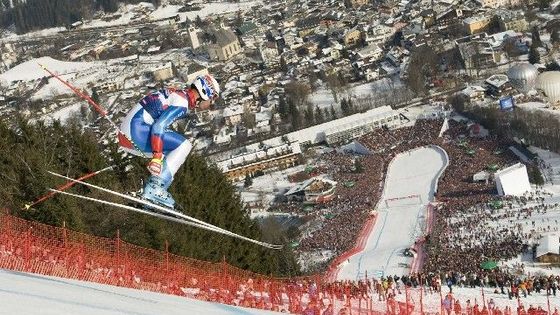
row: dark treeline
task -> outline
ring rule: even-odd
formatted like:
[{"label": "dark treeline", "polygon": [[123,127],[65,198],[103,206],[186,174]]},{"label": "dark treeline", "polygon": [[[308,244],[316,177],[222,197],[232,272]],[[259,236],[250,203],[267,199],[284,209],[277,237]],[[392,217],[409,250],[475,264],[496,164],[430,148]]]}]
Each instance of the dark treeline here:
[{"label": "dark treeline", "polygon": [[[71,24],[80,20],[92,18],[95,12],[100,10],[108,13],[117,11],[119,3],[139,3],[143,0],[13,0],[13,7],[10,7],[10,0],[0,0],[0,27],[6,28],[14,26],[17,33],[22,33],[45,28],[63,26],[67,27]],[[160,5],[161,0],[150,0],[156,7]]]},{"label": "dark treeline", "polygon": [[467,100],[460,95],[451,97],[450,101],[451,105],[459,112],[475,120],[480,122],[493,133],[509,139],[517,138],[524,141],[527,145],[533,145],[541,148],[560,153],[560,121],[557,116],[547,112],[536,110],[527,110],[517,107],[512,111],[503,111],[496,107],[483,107],[470,105]]},{"label": "dark treeline", "polygon": [[[114,237],[118,229],[123,240],[141,246],[163,250],[167,239],[171,253],[214,262],[224,259],[229,263],[241,268],[264,274],[283,275],[297,275],[299,271],[293,255],[288,249],[280,251],[269,250],[250,243],[191,227],[91,202],[85,202],[70,196],[55,196],[27,210],[21,209],[25,205],[47,193],[49,189],[60,185],[65,182],[48,174],[47,169],[75,178],[110,165],[116,165],[114,169],[100,174],[90,179],[92,183],[119,191],[135,191],[141,187],[141,179],[147,177],[144,158],[123,158],[116,145],[101,149],[94,134],[86,131],[77,123],[47,125],[40,123],[31,124],[21,119],[11,128],[0,121],[0,209],[7,208],[14,214],[23,218],[61,227],[64,222],[70,229],[105,237]],[[262,228],[250,218],[233,186],[214,165],[208,165],[204,157],[192,154],[177,174],[171,190],[178,204],[183,206],[188,215],[246,236],[271,242],[282,243],[285,238],[282,230],[271,220]],[[124,201],[105,193],[77,186],[68,191],[120,203]]]}]

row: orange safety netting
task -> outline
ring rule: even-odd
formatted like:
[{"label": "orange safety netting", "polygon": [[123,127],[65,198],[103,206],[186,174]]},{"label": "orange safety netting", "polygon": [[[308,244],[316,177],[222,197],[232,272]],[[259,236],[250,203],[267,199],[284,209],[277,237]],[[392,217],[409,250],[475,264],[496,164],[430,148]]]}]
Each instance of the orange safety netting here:
[{"label": "orange safety netting", "polygon": [[[168,252],[167,248],[163,251],[148,249],[124,242],[117,236],[113,239],[98,237],[61,228],[24,220],[7,214],[0,213],[0,268],[107,284],[182,296],[232,305],[302,314],[319,314],[323,315],[342,314],[398,314],[402,315],[448,313],[441,305],[429,306],[422,302],[426,294],[442,294],[426,288],[383,287],[378,280],[368,278],[358,281],[328,281],[331,274],[289,278],[274,278],[239,269],[224,262],[212,263],[175,255]],[[375,217],[371,217],[365,225],[356,249],[362,247],[375,223]],[[455,312],[456,308],[451,309],[448,315],[455,314],[480,315],[467,305],[463,305],[463,311]],[[510,310],[521,315],[545,315],[522,310],[517,312],[517,304],[514,300]],[[487,315],[506,315],[507,309]],[[538,305],[544,310],[548,310],[549,305]],[[553,310],[560,305],[551,305]]]}]

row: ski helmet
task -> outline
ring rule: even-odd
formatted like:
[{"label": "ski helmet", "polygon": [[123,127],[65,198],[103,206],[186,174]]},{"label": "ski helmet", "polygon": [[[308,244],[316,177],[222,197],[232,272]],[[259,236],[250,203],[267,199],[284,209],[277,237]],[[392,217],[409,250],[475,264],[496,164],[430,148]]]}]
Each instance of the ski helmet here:
[{"label": "ski helmet", "polygon": [[220,88],[218,83],[212,75],[208,74],[206,75],[201,75],[197,76],[191,86],[193,86],[198,92],[202,100],[214,100],[218,98],[220,92]]}]

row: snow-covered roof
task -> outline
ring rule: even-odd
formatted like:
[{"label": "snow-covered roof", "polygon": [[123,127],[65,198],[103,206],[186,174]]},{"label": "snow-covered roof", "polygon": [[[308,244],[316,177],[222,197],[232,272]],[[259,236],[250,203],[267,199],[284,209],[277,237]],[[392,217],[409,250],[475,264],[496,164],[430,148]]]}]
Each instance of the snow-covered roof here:
[{"label": "snow-covered roof", "polygon": [[474,181],[483,180],[488,180],[490,177],[490,173],[486,171],[483,170],[473,175],[473,179]]},{"label": "snow-covered roof", "polygon": [[509,38],[513,38],[517,37],[521,35],[521,33],[518,33],[512,30],[508,30],[508,31],[501,32],[499,33],[493,34],[487,37],[486,40],[492,47],[496,48],[501,46],[505,40]]},{"label": "snow-covered roof", "polygon": [[263,110],[263,111],[256,113],[255,114],[255,118],[256,122],[265,121],[267,121],[271,119],[272,117],[272,112],[269,110]]},{"label": "snow-covered roof", "polygon": [[286,196],[298,193],[298,192],[305,191],[307,187],[309,187],[313,182],[317,181],[321,181],[326,182],[334,186],[338,183],[336,182],[328,179],[321,176],[316,176],[299,183],[294,186],[287,191],[284,195]]},{"label": "snow-covered roof", "polygon": [[315,176],[314,178],[310,178],[302,182],[298,183],[287,191],[284,195],[287,196],[298,193],[299,192],[304,191],[306,187],[310,185],[312,182],[316,180]]},{"label": "snow-covered roof", "polygon": [[383,50],[379,47],[379,45],[374,44],[365,47],[359,50],[358,50],[357,54],[362,58],[366,58],[374,56],[374,55],[382,53]]},{"label": "snow-covered roof", "polygon": [[284,143],[277,146],[269,147],[264,148],[256,150],[252,150],[249,146],[246,147],[248,152],[217,163],[217,166],[223,171],[227,171],[239,167],[243,165],[254,163],[267,160],[275,157],[279,154],[285,153],[288,154],[297,154],[301,153],[300,143],[296,141],[288,144]]},{"label": "snow-covered roof", "polygon": [[[397,113],[389,106],[383,106],[366,112],[357,114],[337,120],[340,121],[337,125],[330,128],[325,129],[325,135],[327,135],[354,128],[358,126],[363,125],[369,124],[384,118],[384,117],[391,116],[395,115]],[[346,118],[353,118],[351,119],[344,119]]]},{"label": "snow-covered roof", "polygon": [[469,17],[463,20],[464,25],[465,24],[469,24],[478,23],[478,22],[490,19],[490,16],[484,15],[479,15],[475,16]]},{"label": "snow-covered roof", "polygon": [[364,113],[360,113],[345,117],[318,125],[286,134],[286,135],[291,141],[310,142],[314,144],[325,140],[326,135],[334,132],[338,132],[365,122],[384,116],[390,116],[398,113],[390,107],[386,105],[368,111]]},{"label": "snow-covered roof", "polygon": [[223,112],[223,117],[230,117],[240,115],[244,114],[243,113],[243,107],[240,105],[235,105],[237,106],[233,106],[225,108]]},{"label": "snow-covered roof", "polygon": [[486,83],[495,87],[499,88],[503,85],[507,83],[509,80],[507,76],[503,74],[495,74],[485,80],[485,84]]},{"label": "snow-covered roof", "polygon": [[482,87],[477,85],[471,85],[473,86],[468,86],[460,92],[463,94],[469,97],[472,97],[477,95],[477,93],[482,93],[486,90]]},{"label": "snow-covered roof", "polygon": [[153,46],[149,47],[147,51],[148,53],[152,53],[160,51],[161,47],[162,46]]}]

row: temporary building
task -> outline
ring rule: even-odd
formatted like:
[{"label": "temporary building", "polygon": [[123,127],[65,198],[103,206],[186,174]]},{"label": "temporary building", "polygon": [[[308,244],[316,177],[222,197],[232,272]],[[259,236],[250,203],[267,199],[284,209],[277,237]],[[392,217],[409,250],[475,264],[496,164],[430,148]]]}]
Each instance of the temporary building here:
[{"label": "temporary building", "polygon": [[536,250],[536,259],[540,262],[560,262],[560,236],[559,232],[554,234],[549,234],[544,236],[540,241],[538,246]]},{"label": "temporary building", "polygon": [[500,195],[515,195],[517,196],[522,195],[526,192],[531,190],[527,170],[525,165],[521,163],[518,163],[503,169],[497,171],[494,175],[495,180],[499,196]]}]

